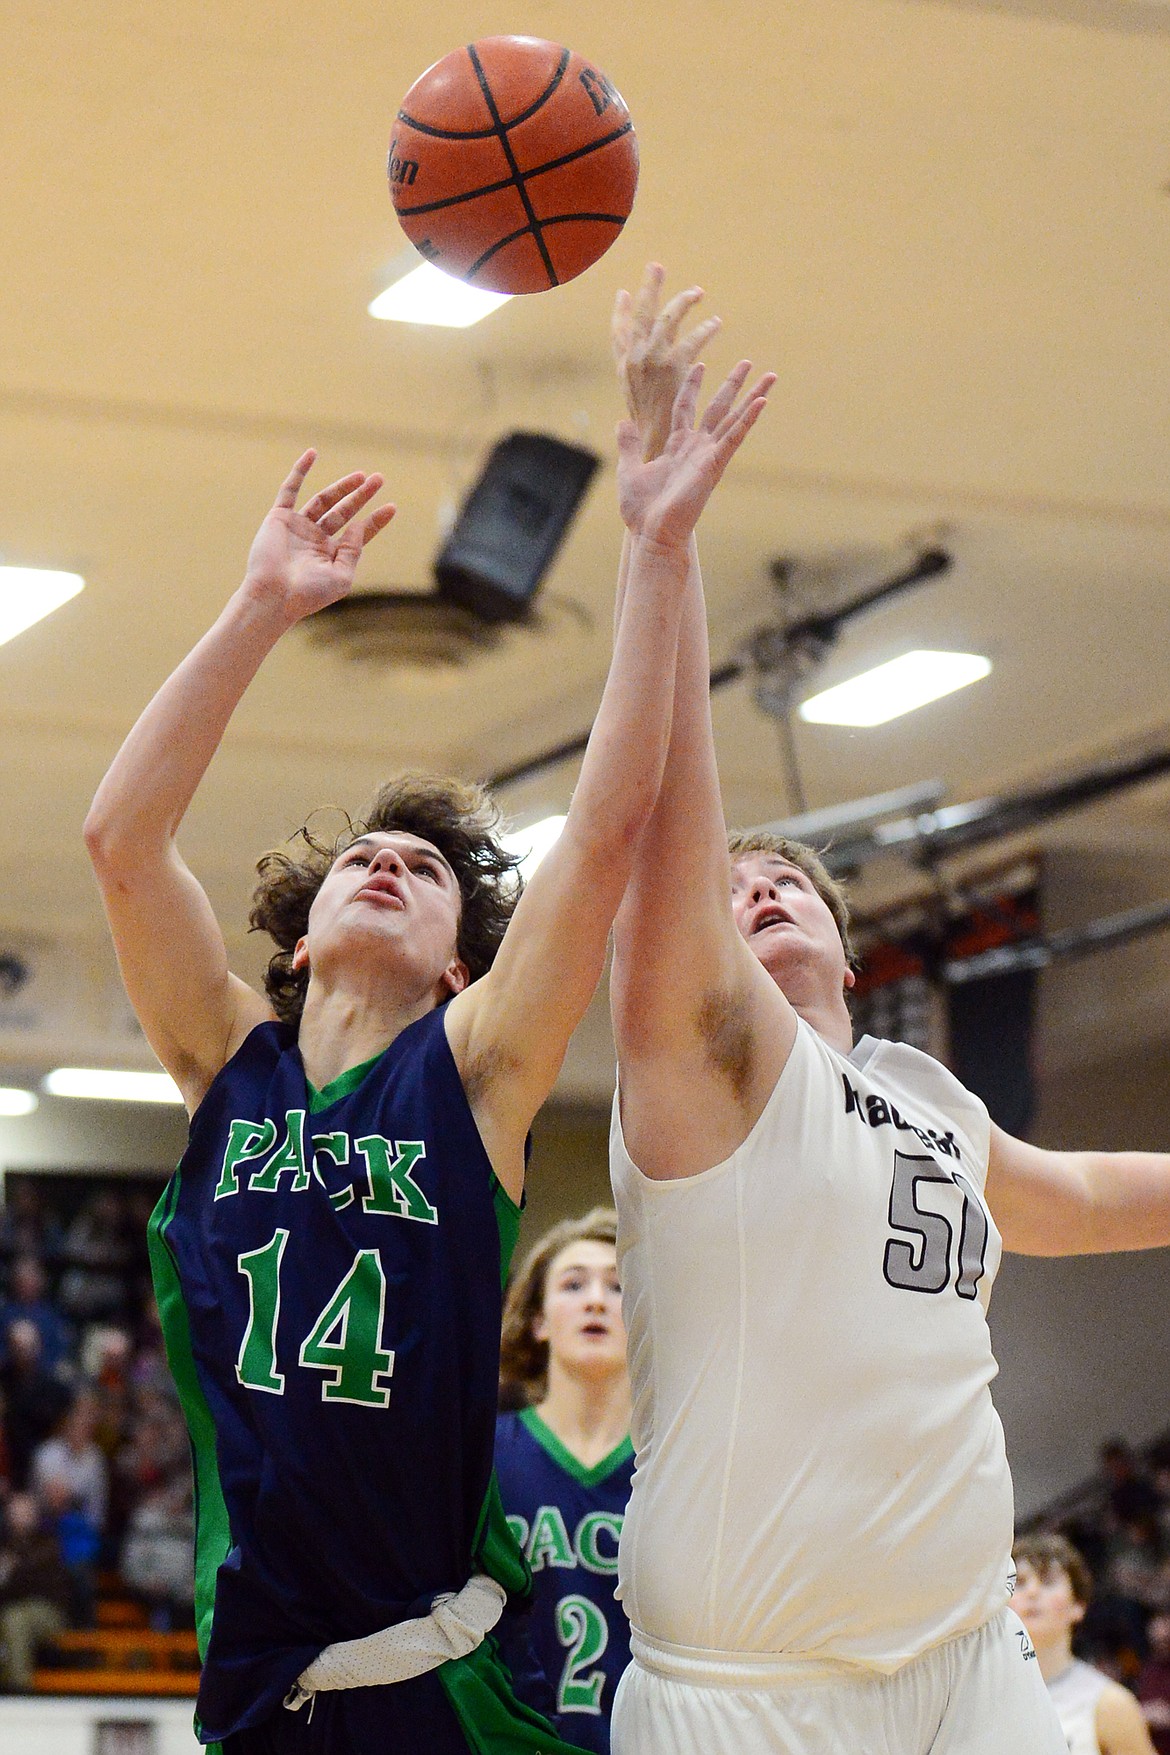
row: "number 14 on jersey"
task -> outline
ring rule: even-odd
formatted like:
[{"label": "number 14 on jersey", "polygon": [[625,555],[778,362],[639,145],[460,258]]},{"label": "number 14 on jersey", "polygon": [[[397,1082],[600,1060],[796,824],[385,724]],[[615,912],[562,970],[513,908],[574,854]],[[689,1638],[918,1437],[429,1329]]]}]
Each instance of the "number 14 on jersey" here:
[{"label": "number 14 on jersey", "polygon": [[[380,1408],[388,1406],[395,1354],[382,1344],[386,1283],[378,1249],[360,1250],[302,1342],[298,1354],[299,1366],[324,1373],[321,1400]],[[279,1228],[266,1246],[238,1255],[237,1268],[248,1281],[249,1316],[237,1361],[237,1378],[247,1389],[278,1395],[285,1393],[285,1375],[277,1366],[276,1347],[281,1301],[281,1268],[289,1231]]]}]

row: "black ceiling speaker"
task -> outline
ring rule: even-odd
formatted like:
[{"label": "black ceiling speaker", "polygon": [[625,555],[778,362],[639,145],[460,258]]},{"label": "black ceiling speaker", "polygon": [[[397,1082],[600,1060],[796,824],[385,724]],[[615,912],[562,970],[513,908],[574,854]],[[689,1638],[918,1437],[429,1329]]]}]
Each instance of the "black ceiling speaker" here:
[{"label": "black ceiling speaker", "polygon": [[490,622],[522,619],[601,460],[592,452],[536,433],[512,432],[493,448],[434,565],[440,595]]}]

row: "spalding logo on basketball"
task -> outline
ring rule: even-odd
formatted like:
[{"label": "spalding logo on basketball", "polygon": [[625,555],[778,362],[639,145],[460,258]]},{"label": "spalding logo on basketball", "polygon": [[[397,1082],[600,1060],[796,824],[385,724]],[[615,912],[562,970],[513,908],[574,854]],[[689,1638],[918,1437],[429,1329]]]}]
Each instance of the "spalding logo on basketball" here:
[{"label": "spalding logo on basketball", "polygon": [[399,110],[390,144],[388,170],[391,194],[401,226],[420,253],[439,268],[484,289],[510,293],[540,292],[574,278],[597,260],[617,237],[632,207],[638,176],[637,143],[627,108],[609,79],[579,55],[557,44],[530,37],[493,37],[454,51],[430,67],[410,88]]}]

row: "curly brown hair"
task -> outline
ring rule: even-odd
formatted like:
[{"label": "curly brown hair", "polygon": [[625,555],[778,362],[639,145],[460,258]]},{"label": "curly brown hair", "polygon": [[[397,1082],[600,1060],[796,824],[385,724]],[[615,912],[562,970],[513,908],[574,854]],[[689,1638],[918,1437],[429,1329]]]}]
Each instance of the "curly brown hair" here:
[{"label": "curly brown hair", "polygon": [[564,1220],[550,1229],[530,1249],[508,1289],[503,1313],[500,1378],[502,1399],[512,1406],[539,1403],[547,1392],[549,1344],[535,1339],[532,1325],[543,1310],[549,1268],[557,1255],[572,1243],[587,1240],[616,1246],[617,1218],[615,1210],[598,1206],[581,1218]]},{"label": "curly brown hair", "polygon": [[844,886],[830,874],[820,853],[810,846],[763,829],[731,833],[727,849],[733,862],[753,852],[773,853],[806,874],[833,915],[849,966],[854,965],[856,957],[850,934],[850,907]]},{"label": "curly brown hair", "polygon": [[345,817],[345,828],[331,843],[323,839],[306,823],[284,847],[268,851],[256,862],[259,881],[253,894],[249,930],[267,932],[278,947],[265,973],[265,990],[280,1020],[298,1026],[309,981],[309,972],[291,966],[296,943],[307,933],[309,910],[334,860],[362,834],[403,830],[428,841],[444,855],[455,874],[462,899],[456,949],[474,981],[491,967],[523,886],[517,870],[522,856],[508,852],[499,842],[501,811],[482,786],[411,772],[384,785],[359,823]]}]

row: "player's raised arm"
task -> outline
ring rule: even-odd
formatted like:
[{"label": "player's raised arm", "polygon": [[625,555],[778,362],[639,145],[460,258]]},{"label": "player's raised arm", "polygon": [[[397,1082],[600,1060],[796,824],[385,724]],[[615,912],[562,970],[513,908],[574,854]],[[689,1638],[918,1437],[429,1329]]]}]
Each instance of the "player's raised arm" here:
[{"label": "player's raised arm", "polygon": [[618,501],[631,540],[628,574],[608,677],[563,833],[526,889],[491,972],[450,1002],[447,1030],[494,1163],[518,1158],[525,1130],[556,1077],[571,1033],[583,1014],[601,973],[609,930],[630,874],[635,849],[657,796],[668,742],[679,624],[692,532],[711,493],[766,402],[762,394],[736,403],[734,387],[725,386],[695,425],[701,367],[688,372],[674,401],[670,436],[661,457],[645,462],[633,422],[619,427]]},{"label": "player's raised arm", "polygon": [[[731,904],[731,878],[710,708],[710,662],[705,605],[696,549],[693,544],[681,623],[668,758],[655,810],[637,851],[628,890],[616,923],[611,995],[623,1088],[627,1141],[638,1165],[654,1174],[656,1141],[672,1140],[673,1164],[680,1163],[678,1131],[668,1120],[702,1083],[704,1111],[715,1130],[712,1142],[695,1137],[695,1170],[717,1160],[741,1141],[758,1093],[772,1089],[797,1026],[786,1000],[750,952],[735,924]],[[687,366],[693,347],[713,334],[714,318],[684,336],[680,326],[701,295],[696,287],[680,294],[660,309],[663,270],[652,264],[635,299],[620,293],[615,310],[614,345],[621,382],[649,453],[661,443],[663,400]],[[748,377],[748,362],[742,361],[727,380],[737,394]],[[769,373],[752,394],[766,393],[773,380]]]},{"label": "player's raised arm", "polygon": [[177,830],[235,708],[265,657],[288,627],[349,591],[363,546],[388,523],[395,509],[387,505],[351,523],[383,485],[381,476],[355,472],[318,493],[298,513],[295,500],[316,454],[310,450],[299,459],[262,524],[250,551],[245,578],[212,628],[165,683],[133,728],[100,785],[86,820],[85,837],[99,882],[127,991],[149,1041],[193,1112],[211,1080],[254,1024],[273,1014],[266,1001],[229,973],[223,937],[204,892],[182,859],[176,845]]},{"label": "player's raised arm", "polygon": [[1081,1152],[1043,1149],[1017,1139],[992,1125],[986,1195],[1007,1250],[1027,1255],[1056,1256],[1146,1249],[1170,1245],[1170,1155],[1140,1152]]}]

